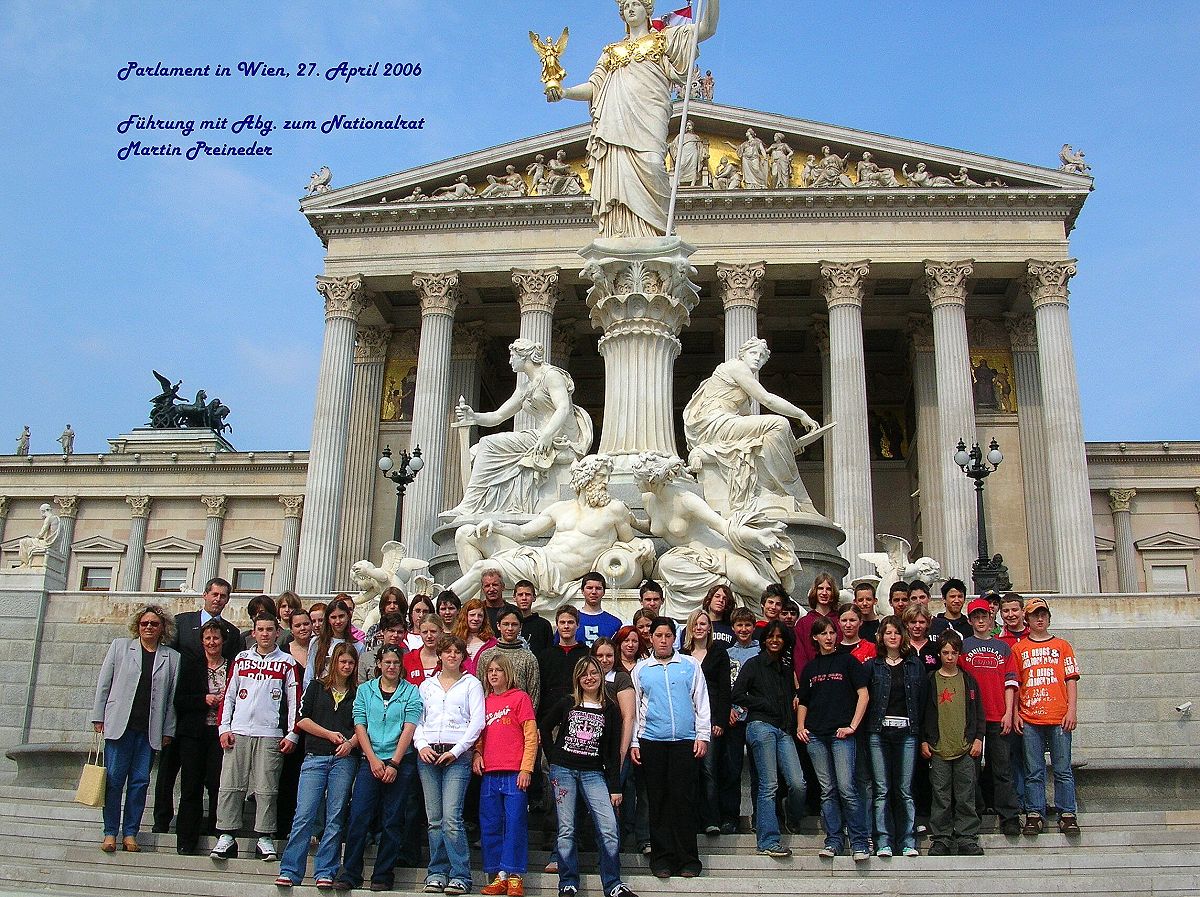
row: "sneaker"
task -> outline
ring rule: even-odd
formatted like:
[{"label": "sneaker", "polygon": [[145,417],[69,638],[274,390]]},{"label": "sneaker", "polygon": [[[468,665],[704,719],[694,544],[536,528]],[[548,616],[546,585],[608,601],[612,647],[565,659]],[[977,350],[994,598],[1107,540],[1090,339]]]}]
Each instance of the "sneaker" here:
[{"label": "sneaker", "polygon": [[233,835],[227,834],[221,834],[213,849],[210,853],[210,857],[214,859],[229,859],[236,858],[238,853],[238,847],[237,842]]},{"label": "sneaker", "polygon": [[1029,836],[1036,836],[1041,834],[1044,830],[1045,824],[1043,818],[1037,814],[1028,814],[1023,830],[1023,834]]},{"label": "sneaker", "polygon": [[869,851],[860,849],[861,850],[855,850],[852,855],[853,862],[861,862],[867,860],[871,855]]},{"label": "sneaker", "polygon": [[649,841],[639,842],[639,850],[641,854],[646,855],[650,855],[652,851],[652,846]]},{"label": "sneaker", "polygon": [[558,893],[559,897],[577,897],[578,889],[574,886],[566,885],[559,888]]},{"label": "sneaker", "polygon": [[394,884],[388,881],[380,881],[372,880],[368,888],[373,892],[383,892],[393,890]]},{"label": "sneaker", "polygon": [[443,893],[449,895],[458,895],[466,893],[470,888],[467,883],[457,879],[453,879],[443,888]]},{"label": "sneaker", "polygon": [[893,858],[893,852],[892,848],[888,846],[880,847],[876,852],[876,856],[880,858]]},{"label": "sneaker", "polygon": [[837,855],[837,851],[832,846],[825,846],[818,852],[818,856],[824,858],[833,858]]},{"label": "sneaker", "polygon": [[920,857],[920,852],[914,847],[904,847],[901,854],[905,857]]},{"label": "sneaker", "polygon": [[435,879],[426,882],[423,888],[424,893],[443,893],[445,887],[445,883]]},{"label": "sneaker", "polygon": [[609,893],[608,897],[639,897],[628,886],[622,883],[614,887]]},{"label": "sneaker", "polygon": [[1067,835],[1077,835],[1081,832],[1075,814],[1061,814],[1058,825],[1060,833]]},{"label": "sneaker", "polygon": [[507,887],[506,891],[507,897],[524,897],[525,892],[523,879],[521,875],[510,875],[507,880]]},{"label": "sneaker", "polygon": [[489,884],[485,885],[479,892],[484,895],[492,895],[492,897],[496,895],[506,895],[508,891],[508,883],[506,878],[496,875]]},{"label": "sneaker", "polygon": [[544,868],[544,872],[547,874],[558,874],[558,864],[557,860],[552,860],[548,862]]},{"label": "sneaker", "polygon": [[296,883],[286,876],[280,875],[282,876],[277,877],[274,883],[277,887],[286,888],[294,887]]},{"label": "sneaker", "polygon": [[708,836],[717,836],[721,834],[721,830],[720,826],[714,825],[708,825],[705,829],[705,834]]},{"label": "sneaker", "polygon": [[774,858],[785,858],[791,856],[791,850],[780,845],[768,846],[770,847],[760,848],[757,852],[758,854]]},{"label": "sneaker", "polygon": [[256,845],[256,857],[266,862],[276,861],[278,858],[275,845],[273,838],[266,836],[258,838]]},{"label": "sneaker", "polygon": [[720,826],[720,833],[723,835],[730,835],[737,834],[738,828],[737,824],[732,822],[726,822]]},{"label": "sneaker", "polygon": [[958,855],[963,856],[984,856],[984,849],[976,842],[968,842],[959,845],[958,850]]},{"label": "sneaker", "polygon": [[333,878],[317,878],[315,882],[315,887],[319,890],[325,891],[333,889]]},{"label": "sneaker", "polygon": [[1013,818],[1003,820],[1000,825],[1000,830],[1003,835],[1008,836],[1020,836],[1022,827],[1019,819]]}]

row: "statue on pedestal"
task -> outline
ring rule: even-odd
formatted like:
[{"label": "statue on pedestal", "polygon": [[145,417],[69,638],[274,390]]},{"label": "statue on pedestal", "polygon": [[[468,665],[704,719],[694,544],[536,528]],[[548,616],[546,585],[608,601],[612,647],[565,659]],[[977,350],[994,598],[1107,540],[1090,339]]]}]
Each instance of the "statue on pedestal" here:
[{"label": "statue on pedestal", "polygon": [[666,612],[680,620],[698,608],[713,585],[728,583],[745,606],[759,611],[762,591],[771,583],[782,583],[790,592],[794,571],[800,567],[782,522],[769,520],[761,511],[740,511],[722,517],[699,496],[685,487],[691,478],[680,458],[655,452],[643,452],[632,467],[649,519],[649,531],[672,547],[658,559],[655,576],[665,586]]},{"label": "statue on pedestal", "polygon": [[357,611],[356,616],[363,615],[362,628],[367,629],[378,620],[378,601],[383,591],[392,586],[400,588],[410,600],[414,595],[431,595],[436,593],[436,585],[430,575],[428,562],[408,555],[405,546],[398,541],[387,541],[382,547],[382,562],[378,567],[366,559],[357,561],[351,565],[350,572],[351,579],[361,590],[353,600]]},{"label": "statue on pedestal", "polygon": [[877,534],[877,538],[885,552],[861,553],[858,557],[875,565],[880,578],[877,588],[877,596],[887,603],[891,586],[896,582],[920,579],[925,582],[933,589],[941,579],[941,565],[935,560],[929,557],[921,557],[914,561],[909,562],[910,544],[905,538],[887,534]]},{"label": "statue on pedestal", "polygon": [[73,450],[75,434],[69,422],[60,436],[56,441],[60,444],[63,454],[68,456],[73,454]]},{"label": "statue on pedestal", "polygon": [[[739,348],[737,358],[719,364],[711,376],[700,385],[684,409],[683,420],[691,470],[698,470],[706,460],[715,462],[727,484],[730,510],[758,510],[760,499],[770,496],[778,500],[794,499],[797,510],[803,513],[817,513],[799,475],[795,457],[798,446],[788,418],[798,419],[808,432],[816,430],[819,424],[802,409],[765,389],[755,377],[771,354],[765,340],[751,338]],[[755,401],[776,414],[751,414],[751,401]]]},{"label": "statue on pedestal", "polygon": [[480,516],[509,513],[532,513],[536,511],[537,486],[548,476],[551,467],[564,456],[574,461],[590,449],[593,439],[592,423],[589,415],[573,403],[574,382],[566,371],[546,362],[544,347],[527,339],[517,339],[510,346],[510,363],[515,373],[526,375],[527,379],[495,412],[477,412],[461,400],[455,410],[455,427],[497,426],[523,410],[533,417],[532,429],[484,436],[474,448],[471,475],[460,504],[445,514],[456,516]]},{"label": "statue on pedestal", "polygon": [[53,551],[61,551],[62,547],[59,543],[63,532],[60,517],[54,513],[50,504],[43,503],[40,507],[42,525],[36,535],[20,538],[18,545],[19,568],[33,568],[35,558],[43,557]]},{"label": "statue on pedestal", "polygon": [[[711,179],[708,168],[709,150],[703,139],[695,133],[694,122],[689,121],[685,129],[682,146],[677,163],[680,168],[680,178],[679,182],[681,187],[708,187]],[[673,157],[676,150],[677,140],[671,140],[670,152]]]},{"label": "statue on pedestal", "polygon": [[594,217],[601,237],[654,237],[665,235],[670,186],[665,167],[668,126],[672,112],[671,85],[684,81],[694,60],[696,45],[716,33],[720,0],[709,0],[697,25],[668,25],[660,31],[650,28],[653,0],[619,0],[619,10],[627,32],[625,39],[606,46],[588,81],[568,88],[547,86],[546,97],[551,102],[567,99],[589,102],[592,125],[587,149]]},{"label": "statue on pedestal", "polygon": [[771,187],[776,190],[791,187],[792,160],[795,154],[794,150],[786,143],[782,133],[775,133],[773,142],[767,149],[770,162],[770,173]]},{"label": "statue on pedestal", "polygon": [[748,129],[746,133],[746,140],[736,147],[741,166],[742,184],[744,189],[764,189],[768,187],[767,176],[767,150],[761,139],[757,137],[753,129]]},{"label": "statue on pedestal", "polygon": [[18,456],[28,456],[30,452],[30,445],[31,435],[30,428],[27,424],[23,429],[22,433],[16,438],[16,449],[15,454]]},{"label": "statue on pedestal", "polygon": [[[454,536],[460,564],[464,574],[448,587],[465,600],[479,592],[482,572],[498,568],[507,583],[527,579],[534,581],[541,606],[553,606],[579,591],[579,577],[594,569],[605,575],[611,588],[633,588],[644,578],[654,562],[653,543],[636,537],[633,517],[628,507],[608,493],[608,479],[614,466],[607,455],[589,455],[572,465],[570,485],[576,491],[576,498],[555,502],[525,524],[519,525],[489,520],[460,527]],[[524,543],[552,533],[543,547]]]}]

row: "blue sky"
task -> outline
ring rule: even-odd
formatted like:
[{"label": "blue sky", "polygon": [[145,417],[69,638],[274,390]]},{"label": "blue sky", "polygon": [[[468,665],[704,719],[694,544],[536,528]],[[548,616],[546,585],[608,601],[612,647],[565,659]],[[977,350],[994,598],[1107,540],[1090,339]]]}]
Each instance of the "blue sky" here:
[{"label": "blue sky", "polygon": [[[243,451],[307,448],[324,316],[312,280],[322,267],[322,247],[296,208],[310,172],[327,163],[339,186],[582,121],[582,105],[544,103],[526,32],[572,29],[564,65],[573,77],[590,69],[597,47],[621,34],[612,0],[493,2],[154,2],[5,0],[0,5],[0,156],[8,173],[0,197],[0,265],[7,295],[0,304],[0,451],[10,452],[22,425],[32,426],[34,452],[49,452],[67,420],[78,431],[77,451],[106,451],[105,440],[143,422],[156,387],[151,367],[232,405],[233,441]],[[869,3],[726,2],[718,35],[704,47],[703,62],[717,74],[717,101],[1051,166],[1063,141],[1084,149],[1098,179],[1071,240],[1080,271],[1072,284],[1072,314],[1087,439],[1197,439],[1200,311],[1193,218],[1200,190],[1197,114],[1200,7],[1194,3]],[[116,122],[146,112],[164,118],[365,116],[427,118],[423,132],[272,133],[272,157],[116,159],[126,140],[191,142],[165,133],[116,134]],[[259,60],[279,66],[422,62],[421,78],[328,82],[323,78],[146,78],[117,81],[117,69],[130,62],[201,66]]]}]

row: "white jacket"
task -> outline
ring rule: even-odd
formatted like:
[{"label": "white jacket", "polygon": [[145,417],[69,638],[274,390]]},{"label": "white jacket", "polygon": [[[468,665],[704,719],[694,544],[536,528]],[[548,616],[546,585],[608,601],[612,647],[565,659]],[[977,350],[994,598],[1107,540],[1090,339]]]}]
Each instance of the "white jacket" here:
[{"label": "white jacket", "polygon": [[[227,684],[218,731],[222,735],[229,732],[239,736],[280,738],[285,736],[294,743],[299,740],[295,727],[300,698],[295,658],[277,648],[271,653],[262,657],[255,648],[239,653],[229,668]],[[282,712],[286,704],[286,715]]]}]

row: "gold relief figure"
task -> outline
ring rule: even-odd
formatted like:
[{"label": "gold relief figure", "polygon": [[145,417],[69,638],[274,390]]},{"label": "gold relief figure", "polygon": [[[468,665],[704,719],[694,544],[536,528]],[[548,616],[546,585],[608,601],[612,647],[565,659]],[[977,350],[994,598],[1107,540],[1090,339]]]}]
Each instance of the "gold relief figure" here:
[{"label": "gold relief figure", "polygon": [[542,62],[541,80],[547,93],[552,89],[561,90],[566,73],[559,63],[559,58],[565,50],[569,33],[566,27],[556,43],[549,35],[543,39],[533,31],[529,32],[530,41]]}]

